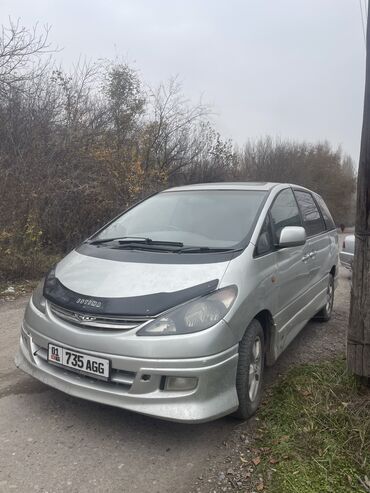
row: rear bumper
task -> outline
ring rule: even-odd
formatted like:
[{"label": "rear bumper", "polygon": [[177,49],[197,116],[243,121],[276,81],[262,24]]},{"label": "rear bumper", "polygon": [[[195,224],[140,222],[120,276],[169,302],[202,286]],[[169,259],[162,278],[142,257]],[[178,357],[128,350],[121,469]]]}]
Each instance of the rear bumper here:
[{"label": "rear bumper", "polygon": [[[172,359],[145,359],[113,355],[89,351],[84,352],[116,362],[119,360],[119,364],[113,367],[115,378],[108,382],[100,381],[48,363],[46,356],[46,347],[40,347],[34,341],[31,332],[22,327],[19,350],[15,360],[17,367],[44,383],[70,395],[164,419],[183,422],[200,422],[209,421],[230,413],[237,409],[238,401],[235,384],[238,355],[238,345],[217,354],[200,358]],[[189,391],[165,391],[161,383],[166,376],[177,376],[196,377],[198,382],[195,388]],[[64,346],[61,342],[50,340],[50,342]],[[69,348],[81,352],[81,348]]]},{"label": "rear bumper", "polygon": [[354,257],[354,254],[349,252],[341,251],[339,254],[340,261],[342,266],[346,267],[348,269],[352,270],[353,261]]}]

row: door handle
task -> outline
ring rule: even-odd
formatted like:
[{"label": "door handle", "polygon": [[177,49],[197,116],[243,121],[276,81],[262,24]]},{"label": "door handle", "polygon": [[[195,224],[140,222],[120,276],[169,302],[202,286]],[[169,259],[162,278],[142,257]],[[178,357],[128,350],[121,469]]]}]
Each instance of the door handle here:
[{"label": "door handle", "polygon": [[303,262],[308,261],[310,259],[310,255],[308,254],[307,254],[303,256],[302,259]]},{"label": "door handle", "polygon": [[314,259],[316,257],[316,253],[318,252],[315,251],[313,251],[309,253],[309,257],[312,259]]}]

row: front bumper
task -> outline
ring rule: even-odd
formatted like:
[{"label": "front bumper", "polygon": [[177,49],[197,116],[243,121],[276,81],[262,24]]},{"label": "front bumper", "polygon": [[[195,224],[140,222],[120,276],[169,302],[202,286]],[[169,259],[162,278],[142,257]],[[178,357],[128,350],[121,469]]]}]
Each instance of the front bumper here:
[{"label": "front bumper", "polygon": [[[238,345],[214,355],[198,358],[160,359],[137,358],[83,350],[87,354],[110,359],[112,363],[112,379],[107,382],[84,376],[64,368],[47,363],[47,347],[43,338],[39,338],[37,332],[22,325],[19,351],[15,360],[17,367],[46,384],[70,395],[164,419],[183,422],[203,422],[215,419],[232,412],[238,408],[238,400],[235,385],[238,355]],[[162,380],[167,376],[194,377],[198,378],[198,384],[192,391],[168,391],[163,389]],[[76,348],[49,338],[49,342],[81,352],[81,348]],[[39,340],[43,341],[41,346]]]}]

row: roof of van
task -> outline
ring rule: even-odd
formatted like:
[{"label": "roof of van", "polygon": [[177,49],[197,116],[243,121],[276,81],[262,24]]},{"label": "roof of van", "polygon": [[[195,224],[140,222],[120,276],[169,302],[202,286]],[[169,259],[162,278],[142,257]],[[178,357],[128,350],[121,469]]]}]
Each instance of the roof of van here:
[{"label": "roof of van", "polygon": [[202,183],[176,187],[170,188],[164,191],[174,191],[197,190],[259,190],[268,191],[275,187],[279,185],[283,185],[282,183],[264,182],[221,182],[217,183]]}]

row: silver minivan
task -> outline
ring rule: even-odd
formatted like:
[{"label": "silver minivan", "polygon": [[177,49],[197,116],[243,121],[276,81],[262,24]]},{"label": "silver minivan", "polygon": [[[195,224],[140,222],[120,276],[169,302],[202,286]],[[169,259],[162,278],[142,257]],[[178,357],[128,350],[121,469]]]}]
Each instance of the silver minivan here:
[{"label": "silver minivan", "polygon": [[17,366],[44,383],[71,395],[165,419],[186,422],[204,422],[232,413],[244,419],[252,415],[259,405],[265,365],[271,365],[312,317],[327,321],[331,316],[338,269],[338,239],[334,223],[322,197],[304,188],[286,183],[233,183],[202,184],[173,188],[154,195],[124,212],[71,252],[53,268],[35,290],[27,307],[21,329],[20,346],[16,359]]}]

